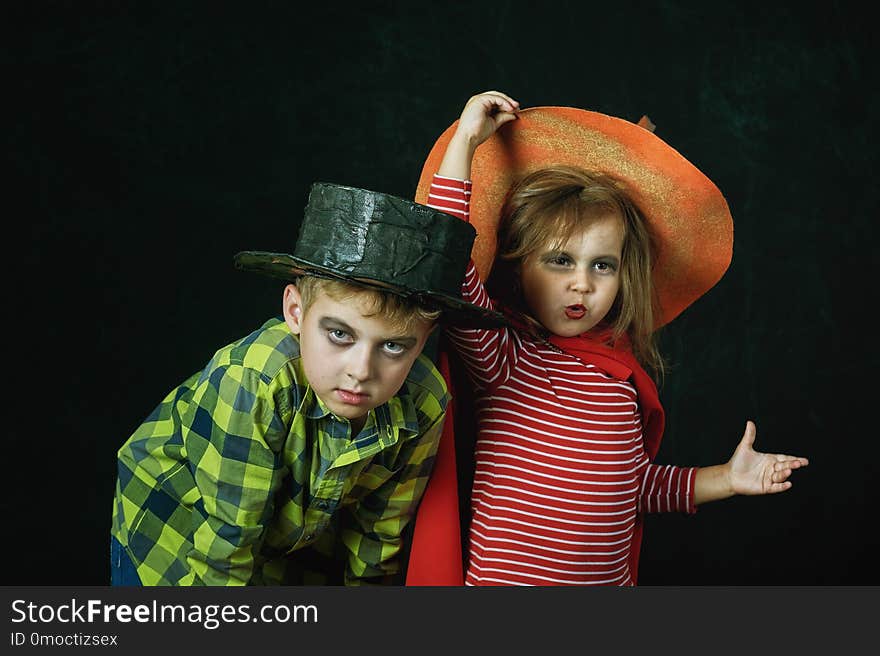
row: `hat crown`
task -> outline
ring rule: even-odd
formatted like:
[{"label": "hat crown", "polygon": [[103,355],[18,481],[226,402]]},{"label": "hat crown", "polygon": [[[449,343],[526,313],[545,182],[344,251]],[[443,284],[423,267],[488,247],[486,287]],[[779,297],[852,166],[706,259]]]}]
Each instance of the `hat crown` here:
[{"label": "hat crown", "polygon": [[463,327],[495,327],[506,325],[507,321],[500,312],[471,303],[462,298],[461,287],[476,236],[476,229],[468,223],[431,207],[388,194],[324,182],[312,184],[293,253],[258,251],[241,251],[234,256],[235,267],[290,281],[308,275],[339,280],[369,289],[392,293],[428,308],[442,311],[439,321]]},{"label": "hat crown", "polygon": [[321,182],[312,184],[293,256],[301,261],[348,278],[371,280],[413,293],[438,292],[457,296],[476,234],[475,229],[466,222],[424,205],[388,194],[347,186]]}]

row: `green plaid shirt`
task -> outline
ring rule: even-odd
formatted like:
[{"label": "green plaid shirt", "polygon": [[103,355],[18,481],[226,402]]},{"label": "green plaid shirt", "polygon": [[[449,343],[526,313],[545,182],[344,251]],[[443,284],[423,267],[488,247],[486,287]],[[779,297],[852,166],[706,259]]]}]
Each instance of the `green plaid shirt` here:
[{"label": "green plaid shirt", "polygon": [[391,583],[399,568],[402,534],[422,495],[434,461],[449,396],[443,378],[428,358],[421,354],[397,395],[369,413],[364,429],[353,438],[348,421],[335,417],[314,393],[304,376],[297,338],[280,319],[271,319],[251,335],[218,351],[202,372],[196,373],[169,394],[118,451],[118,471],[111,532],[127,550],[144,585],[270,585],[323,582],[306,577],[313,565],[340,558],[338,583]]}]

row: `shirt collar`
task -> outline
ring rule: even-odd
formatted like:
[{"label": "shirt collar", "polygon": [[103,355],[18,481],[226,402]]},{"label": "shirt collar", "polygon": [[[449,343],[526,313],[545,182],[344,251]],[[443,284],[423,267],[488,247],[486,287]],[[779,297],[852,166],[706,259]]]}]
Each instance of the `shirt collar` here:
[{"label": "shirt collar", "polygon": [[399,392],[387,402],[375,409],[378,426],[389,426],[397,430],[405,430],[414,434],[420,432],[415,404],[406,384],[404,384]]},{"label": "shirt collar", "polygon": [[323,418],[333,414],[330,410],[317,395],[311,386],[307,384],[300,410],[301,414],[308,418],[315,419]]}]

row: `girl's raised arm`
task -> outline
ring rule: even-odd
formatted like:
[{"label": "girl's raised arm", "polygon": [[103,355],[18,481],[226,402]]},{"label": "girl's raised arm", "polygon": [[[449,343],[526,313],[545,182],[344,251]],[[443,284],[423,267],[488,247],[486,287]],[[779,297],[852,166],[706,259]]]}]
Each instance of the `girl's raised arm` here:
[{"label": "girl's raised arm", "polygon": [[519,109],[519,102],[498,91],[488,91],[472,96],[467,102],[460,116],[456,130],[447,147],[437,173],[441,176],[466,180],[470,178],[472,158],[477,147],[496,132],[502,125],[517,118],[516,113]]},{"label": "girl's raised arm", "polygon": [[[519,103],[505,94],[494,90],[471,96],[462,111],[455,131],[447,147],[429,193],[428,205],[469,221],[469,210],[471,164],[476,148],[506,123],[517,118]],[[487,388],[503,383],[517,360],[517,351],[521,346],[518,337],[509,329],[491,330],[450,330],[449,335],[466,365],[471,377],[477,385]],[[466,300],[482,307],[493,308],[475,267],[471,261],[462,286],[462,294]]]}]

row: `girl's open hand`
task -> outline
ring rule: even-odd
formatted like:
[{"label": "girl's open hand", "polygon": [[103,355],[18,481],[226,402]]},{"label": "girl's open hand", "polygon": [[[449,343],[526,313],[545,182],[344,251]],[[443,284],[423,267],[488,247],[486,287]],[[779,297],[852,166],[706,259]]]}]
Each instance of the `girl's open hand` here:
[{"label": "girl's open hand", "polygon": [[793,485],[789,479],[793,470],[809,465],[807,458],[778,454],[769,454],[757,452],[753,448],[756,435],[756,425],[749,420],[742,439],[728,463],[731,488],[735,494],[756,495],[776,493],[787,490]]},{"label": "girl's open hand", "polygon": [[474,148],[485,141],[499,128],[506,123],[516,119],[519,108],[519,102],[499,91],[488,91],[473,96],[467,101],[459,119],[459,123],[456,130],[455,138],[464,140],[470,147]]}]

